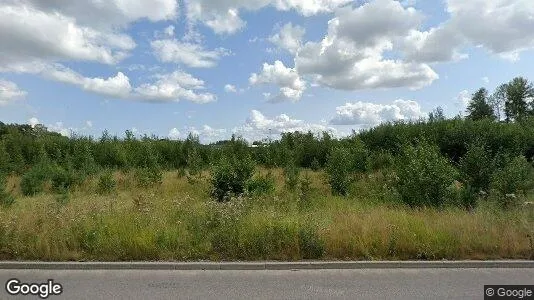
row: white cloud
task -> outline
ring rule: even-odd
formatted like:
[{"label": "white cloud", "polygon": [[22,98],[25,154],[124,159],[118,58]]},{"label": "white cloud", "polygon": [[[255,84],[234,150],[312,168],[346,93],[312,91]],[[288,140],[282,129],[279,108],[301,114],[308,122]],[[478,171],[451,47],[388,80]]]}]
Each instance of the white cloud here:
[{"label": "white cloud", "polygon": [[172,128],[174,129],[171,129],[168,135],[169,139],[173,140],[177,140],[181,138],[182,136],[180,132],[177,128]]},{"label": "white cloud", "polygon": [[54,124],[50,124],[52,125],[47,126],[48,130],[58,133],[64,136],[69,137],[73,134],[72,133],[78,131],[74,128],[68,127],[68,128],[64,126],[63,122],[57,122]]},{"label": "white cloud", "polygon": [[268,6],[272,6],[279,10],[283,11],[294,10],[305,16],[315,15],[321,13],[334,11],[338,7],[349,3],[353,0],[245,0],[227,0],[223,1],[203,0],[186,0],[187,18],[192,22],[200,22],[211,28],[216,34],[232,34],[244,28],[246,24],[239,15],[241,10],[255,11]]},{"label": "white cloud", "polygon": [[33,129],[36,125],[40,124],[39,120],[35,117],[30,118],[27,122]]},{"label": "white cloud", "polygon": [[395,59],[385,59],[383,54],[394,49],[403,36],[407,36],[422,23],[423,17],[420,12],[412,8],[405,8],[399,2],[391,0],[375,0],[355,8],[350,7],[339,9],[336,13],[336,17],[329,21],[328,33],[321,42],[307,42],[298,52],[295,59],[296,69],[300,75],[312,75],[316,82],[324,86],[339,89],[349,90],[383,88],[408,87],[412,89],[418,89],[430,84],[439,77],[430,66],[426,64]]},{"label": "white cloud", "polygon": [[93,128],[93,122],[89,120],[85,122],[87,123],[86,124],[87,128]]},{"label": "white cloud", "polygon": [[189,74],[182,71],[176,71],[169,74],[162,74],[155,76],[156,80],[153,84],[144,84],[134,89],[134,96],[147,100],[158,101],[173,101],[188,100],[197,103],[206,103],[216,101],[216,96],[210,93],[201,93],[197,92],[205,89],[204,81],[196,78]]},{"label": "white cloud", "polygon": [[413,120],[418,119],[424,116],[420,106],[417,102],[408,100],[399,99],[388,105],[378,104],[363,102],[347,103],[344,105],[336,108],[336,116],[331,120],[331,124],[336,125],[358,125],[362,127],[372,127],[388,121],[409,120]]},{"label": "white cloud", "polygon": [[137,20],[143,19],[147,19],[152,22],[168,20],[172,20],[176,18],[178,13],[178,1],[174,0],[131,0],[93,1],[53,1],[31,0],[6,0],[9,2],[20,5],[31,6],[39,10],[49,13],[58,13],[76,18],[82,24],[99,28],[122,27]]},{"label": "white cloud", "polygon": [[265,62],[261,74],[253,73],[249,79],[250,85],[267,84],[274,84],[280,87],[280,91],[278,95],[274,96],[269,96],[269,101],[274,102],[291,101],[295,102],[301,99],[302,96],[307,87],[306,82],[302,80],[296,70],[291,68],[287,68],[281,61],[276,61],[272,66]]},{"label": "white cloud", "polygon": [[131,86],[129,77],[119,71],[115,76],[107,78],[88,78],[70,69],[58,64],[51,65],[47,64],[35,65],[19,65],[17,69],[11,69],[10,72],[18,72],[38,74],[45,78],[78,86],[84,90],[95,93],[115,98],[165,102],[172,101],[177,102],[181,100],[188,100],[197,103],[208,103],[216,100],[216,96],[210,93],[198,91],[205,90],[205,82],[189,74],[182,71],[177,71],[167,74],[157,74],[152,77],[156,80],[152,83],[144,83],[136,87]]},{"label": "white cloud", "polygon": [[230,93],[236,93],[238,92],[236,86],[230,84],[226,84],[224,88],[225,92]]},{"label": "white cloud", "polygon": [[455,60],[467,56],[459,54],[462,48],[469,45],[483,48],[506,59],[514,61],[519,59],[520,53],[524,51],[534,49],[534,17],[534,7],[531,0],[474,0],[470,1],[458,0],[447,0],[446,4],[450,17],[447,21],[425,32],[414,32],[411,40],[408,44],[408,51],[411,58],[418,61],[434,62]]},{"label": "white cloud", "polygon": [[337,132],[335,128],[328,127],[322,124],[307,123],[301,120],[290,118],[287,114],[282,114],[271,119],[270,119],[257,110],[252,110],[249,117],[242,126],[236,127],[233,132],[249,140],[261,140],[268,137],[275,138],[282,133],[299,131],[302,132],[306,132],[310,131],[316,133],[320,133],[325,131],[329,131],[333,133]]},{"label": "white cloud", "polygon": [[199,137],[200,141],[204,143],[209,143],[218,141],[222,139],[226,138],[227,129],[216,129],[211,127],[207,125],[203,125],[201,128],[191,127],[185,127],[181,132],[178,128],[173,128],[169,131],[168,138],[172,140],[186,139],[190,133]]},{"label": "white cloud", "polygon": [[468,106],[471,100],[471,93],[467,90],[462,90],[458,95],[454,100],[455,100],[454,104],[455,106],[458,110],[460,114],[464,114],[466,109]]},{"label": "white cloud", "polygon": [[191,67],[198,68],[209,68],[214,67],[222,56],[228,55],[228,51],[224,49],[209,50],[205,50],[202,45],[193,43],[179,41],[175,39],[165,39],[163,40],[156,40],[151,42],[151,46],[157,58],[163,62],[181,64]]},{"label": "white cloud", "polygon": [[296,54],[299,48],[301,47],[303,38],[306,32],[304,28],[300,26],[295,26],[291,23],[289,23],[280,28],[279,32],[270,37],[269,36],[269,41],[280,48],[288,51],[293,54]]},{"label": "white cloud", "polygon": [[490,81],[489,77],[483,77],[481,78],[484,83],[489,84],[490,82]]},{"label": "white cloud", "polygon": [[20,89],[16,83],[9,81],[0,79],[0,106],[9,104],[10,103],[15,100],[17,100],[23,98],[28,94],[24,91]]},{"label": "white cloud", "polygon": [[129,36],[109,30],[99,30],[78,24],[76,19],[54,11],[48,12],[42,11],[30,6],[15,2],[20,5],[0,5],[0,48],[0,67],[13,64],[34,61],[83,60],[101,62],[108,64],[112,64],[124,58],[129,50],[135,48],[135,43]]}]

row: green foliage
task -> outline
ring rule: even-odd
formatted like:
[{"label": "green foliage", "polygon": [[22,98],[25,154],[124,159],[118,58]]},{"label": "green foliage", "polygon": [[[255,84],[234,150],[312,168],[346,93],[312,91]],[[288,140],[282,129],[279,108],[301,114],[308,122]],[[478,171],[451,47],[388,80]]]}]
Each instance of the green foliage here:
[{"label": "green foliage", "polygon": [[317,233],[312,228],[308,227],[304,227],[299,230],[299,247],[300,253],[303,259],[321,259],[324,255],[326,251],[324,242],[320,239]]},{"label": "green foliage", "polygon": [[294,163],[290,162],[285,167],[283,171],[284,171],[285,186],[287,190],[291,191],[295,191],[298,186],[300,178],[300,170]]},{"label": "green foliage", "polygon": [[504,166],[492,174],[491,189],[497,193],[503,206],[512,206],[520,194],[524,194],[534,187],[534,172],[532,165],[522,156],[511,158],[507,158]]},{"label": "green foliage", "polygon": [[101,194],[109,194],[115,191],[117,184],[116,180],[114,179],[113,174],[111,171],[107,171],[105,172],[99,176],[98,187],[98,193]]},{"label": "green foliage", "polygon": [[33,196],[42,192],[44,188],[44,184],[49,180],[52,172],[52,168],[47,162],[43,162],[36,165],[29,170],[22,176],[21,183],[21,190],[24,196]]},{"label": "green foliage", "polygon": [[10,193],[6,192],[6,178],[3,172],[0,171],[0,206],[7,207],[9,207],[15,203],[15,199]]},{"label": "green foliage", "polygon": [[389,152],[385,151],[377,151],[371,153],[368,160],[368,168],[373,171],[375,171],[387,169],[393,166],[395,158]]},{"label": "green foliage", "polygon": [[463,186],[457,186],[451,187],[451,192],[452,198],[451,204],[470,210],[474,209],[477,205],[479,197],[479,191],[475,188],[468,184]]},{"label": "green foliage", "polygon": [[472,99],[469,104],[467,108],[468,118],[472,120],[491,119],[495,119],[494,111],[492,107],[488,102],[488,91],[484,88],[480,88],[474,95],[473,93]]},{"label": "green foliage", "polygon": [[304,208],[308,207],[310,204],[312,195],[314,192],[312,185],[312,180],[308,172],[305,172],[303,177],[300,181],[299,188],[299,208],[303,209]]},{"label": "green foliage", "polygon": [[274,194],[275,190],[275,180],[272,174],[270,172],[265,175],[258,175],[250,180],[246,184],[246,190],[249,195],[258,196]]},{"label": "green foliage", "polygon": [[440,155],[439,151],[436,147],[425,142],[423,142],[416,146],[406,146],[403,155],[399,159],[395,168],[397,179],[395,185],[404,203],[412,207],[421,206],[428,206],[439,207],[445,203],[449,194],[449,188],[453,183],[457,176],[457,171],[445,158]]},{"label": "green foliage", "polygon": [[135,174],[135,178],[138,186],[146,188],[153,186],[158,186],[162,184],[163,179],[163,175],[162,170],[155,166],[151,167],[147,167],[136,169]]},{"label": "green foliage", "polygon": [[327,176],[327,180],[331,188],[334,195],[338,195],[345,196],[348,194],[349,188],[352,181],[352,176],[351,171],[353,170],[353,166],[352,159],[350,151],[344,148],[337,147],[333,150],[328,159],[326,170]]},{"label": "green foliage", "polygon": [[505,112],[507,120],[523,121],[528,115],[532,114],[532,107],[528,107],[533,104],[526,101],[530,98],[534,96],[534,88],[533,84],[526,79],[522,77],[516,77],[506,85],[505,92],[506,96],[505,105]]},{"label": "green foliage", "polygon": [[51,183],[53,191],[60,193],[64,193],[70,190],[73,185],[80,181],[76,173],[71,169],[65,169],[60,166],[55,166],[50,169],[51,173],[50,175]]},{"label": "green foliage", "polygon": [[239,159],[235,157],[225,157],[220,160],[218,164],[212,167],[212,177],[211,182],[212,190],[211,194],[214,199],[220,202],[224,202],[229,201],[232,197],[241,195],[245,192],[247,183],[252,178],[255,167],[254,163],[250,157]]},{"label": "green foliage", "polygon": [[464,157],[460,160],[459,166],[460,174],[462,181],[468,184],[469,186],[477,191],[489,191],[489,187],[491,180],[492,172],[493,174],[495,168],[494,163],[487,148],[479,143],[474,143],[468,147],[468,150]]}]

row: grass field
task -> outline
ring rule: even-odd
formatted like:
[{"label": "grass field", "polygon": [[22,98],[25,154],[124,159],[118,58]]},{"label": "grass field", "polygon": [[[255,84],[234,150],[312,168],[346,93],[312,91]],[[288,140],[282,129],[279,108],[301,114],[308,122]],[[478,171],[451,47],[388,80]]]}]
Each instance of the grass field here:
[{"label": "grass field", "polygon": [[175,172],[166,172],[161,186],[150,188],[137,187],[132,174],[114,173],[118,186],[113,193],[104,196],[97,193],[98,179],[92,178],[66,196],[59,196],[49,191],[34,197],[23,197],[20,192],[19,178],[9,177],[8,188],[16,197],[16,203],[10,207],[0,207],[0,259],[57,261],[84,260],[118,261],[141,260],[157,261],[236,260],[300,260],[304,259],[371,260],[421,259],[428,260],[453,259],[528,259],[534,257],[534,208],[530,205],[504,211],[488,202],[483,202],[472,212],[456,208],[430,209],[412,209],[404,206],[395,200],[394,193],[385,187],[383,176],[379,173],[362,176],[352,187],[349,197],[333,197],[321,173],[309,171],[312,188],[290,192],[285,189],[281,170],[273,170],[277,188],[273,194],[235,199],[227,203],[217,203],[210,199],[210,187],[207,173],[202,178],[191,181]]}]

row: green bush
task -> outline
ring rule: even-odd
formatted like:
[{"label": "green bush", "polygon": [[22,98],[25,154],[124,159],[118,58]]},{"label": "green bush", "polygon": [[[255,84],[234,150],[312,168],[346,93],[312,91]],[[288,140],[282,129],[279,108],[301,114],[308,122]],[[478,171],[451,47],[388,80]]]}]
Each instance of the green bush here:
[{"label": "green bush", "polygon": [[56,192],[63,193],[70,190],[73,185],[78,182],[77,174],[71,169],[65,169],[58,166],[52,169],[51,178],[52,189]]},{"label": "green bush", "polygon": [[385,151],[377,151],[371,153],[368,160],[368,165],[369,169],[375,171],[387,169],[393,166],[394,164],[394,157],[389,152]]},{"label": "green bush", "polygon": [[46,163],[39,163],[29,170],[22,176],[21,183],[21,190],[24,196],[33,196],[42,192],[44,188],[44,184],[49,180],[52,168]]},{"label": "green bush", "polygon": [[0,173],[0,206],[8,207],[14,204],[15,203],[15,199],[10,193],[6,192],[6,179],[5,175],[1,172]]},{"label": "green bush", "polygon": [[299,229],[299,248],[302,259],[319,259],[323,257],[325,253],[325,245],[323,241],[319,237],[317,233],[312,229],[307,227]]},{"label": "green bush", "polygon": [[495,168],[493,159],[490,156],[488,150],[485,146],[478,144],[473,144],[468,147],[467,153],[461,159],[459,165],[460,174],[462,181],[477,191],[488,191],[491,180],[492,172],[493,174]]},{"label": "green bush", "polygon": [[298,186],[300,178],[300,169],[293,164],[291,163],[290,163],[285,166],[284,170],[285,187],[290,191],[295,191]]},{"label": "green bush", "polygon": [[246,190],[248,194],[255,196],[269,195],[275,193],[275,180],[273,175],[269,172],[268,174],[264,175],[258,175],[250,180],[246,184]]},{"label": "green bush", "polygon": [[148,188],[149,187],[161,185],[163,180],[163,174],[161,170],[157,167],[146,167],[144,168],[136,169],[135,176],[138,187]]},{"label": "green bush", "polygon": [[534,187],[534,174],[532,165],[523,156],[519,156],[507,160],[504,166],[492,174],[491,189],[492,191],[496,192],[499,197],[500,201],[503,206],[511,206],[516,204],[518,193],[523,195]]},{"label": "green bush", "polygon": [[254,172],[255,166],[250,157],[242,159],[223,157],[219,163],[212,168],[212,175],[211,182],[212,190],[211,194],[213,198],[220,202],[226,202],[232,197],[241,195],[245,192],[247,183],[252,177]]},{"label": "green bush", "polygon": [[451,187],[451,194],[453,198],[451,203],[464,208],[470,210],[474,209],[477,205],[480,190],[471,186],[471,185],[467,184],[467,185],[459,187],[455,186]]},{"label": "green bush", "polygon": [[444,204],[450,194],[449,188],[453,183],[457,176],[457,171],[440,153],[438,148],[425,142],[415,146],[405,146],[403,155],[398,160],[396,164],[396,181],[395,186],[399,193],[403,202],[411,207],[422,206],[429,206],[438,207]]},{"label": "green bush", "polygon": [[299,209],[303,209],[309,207],[311,200],[312,196],[314,192],[312,185],[312,180],[308,172],[305,172],[305,173],[299,184],[299,197],[298,199]]},{"label": "green bush", "polygon": [[336,195],[347,196],[350,186],[350,185],[353,180],[351,172],[352,167],[351,162],[351,153],[346,148],[337,148],[333,149],[328,159],[327,164],[326,170],[327,176],[327,180],[331,188],[333,194]]},{"label": "green bush", "polygon": [[117,183],[113,176],[113,174],[111,171],[107,171],[100,175],[98,183],[98,193],[101,194],[109,194],[116,190]]}]

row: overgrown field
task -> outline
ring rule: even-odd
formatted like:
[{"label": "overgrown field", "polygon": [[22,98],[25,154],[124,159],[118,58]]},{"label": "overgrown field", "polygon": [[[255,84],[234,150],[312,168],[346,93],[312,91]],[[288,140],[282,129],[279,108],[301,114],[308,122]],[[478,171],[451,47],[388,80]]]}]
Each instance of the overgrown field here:
[{"label": "overgrown field", "polygon": [[379,172],[358,176],[353,183],[347,196],[332,196],[324,172],[303,171],[294,190],[290,189],[281,169],[269,170],[262,169],[260,173],[274,182],[275,190],[264,190],[258,195],[245,195],[226,202],[216,202],[211,197],[211,186],[208,172],[189,178],[177,171],[164,173],[161,185],[144,188],[135,172],[114,172],[110,189],[104,193],[98,176],[88,178],[84,183],[73,188],[68,195],[55,193],[49,183],[44,188],[44,192],[32,197],[22,196],[20,189],[20,177],[10,177],[7,184],[17,200],[11,207],[0,207],[0,259],[45,260],[188,260],[290,260],[313,259],[359,260],[380,259],[459,259],[530,258],[534,253],[532,238],[534,231],[534,207],[520,206],[505,210],[493,201],[486,201],[471,211],[452,206],[412,209],[400,202],[387,186],[387,178]]},{"label": "overgrown field", "polygon": [[42,126],[0,124],[0,259],[75,260],[289,260],[312,259],[446,259],[534,258],[534,96],[534,84],[522,77],[502,85],[490,97],[484,88],[476,92],[467,110],[468,116],[447,120],[439,108],[419,121],[388,123],[338,139],[328,133],[281,133],[281,139],[257,141],[252,144],[238,137],[208,145],[200,143],[199,138],[191,135],[183,141],[137,136],[126,130],[124,137],[111,136],[105,131],[99,139],[78,136],[66,137],[50,132]]}]

